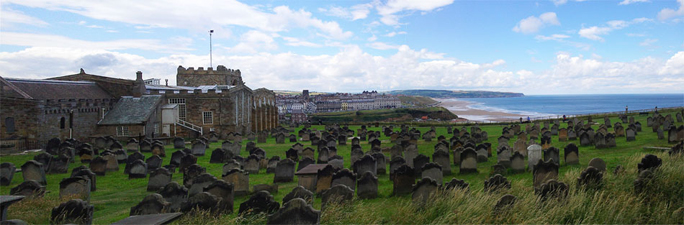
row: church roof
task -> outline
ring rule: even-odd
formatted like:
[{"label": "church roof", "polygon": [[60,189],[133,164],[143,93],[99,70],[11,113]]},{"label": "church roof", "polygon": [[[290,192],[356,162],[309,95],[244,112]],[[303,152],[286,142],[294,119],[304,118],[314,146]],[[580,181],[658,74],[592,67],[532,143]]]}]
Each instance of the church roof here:
[{"label": "church roof", "polygon": [[44,100],[71,99],[109,99],[113,98],[110,94],[93,82],[81,81],[70,81],[48,80],[35,80],[11,78],[4,78],[9,82],[29,96],[33,99]]},{"label": "church roof", "polygon": [[104,119],[99,122],[98,125],[115,125],[138,124],[142,124],[147,121],[153,114],[156,108],[161,103],[162,95],[144,95],[140,97],[123,96],[114,106],[113,109],[106,114]]}]

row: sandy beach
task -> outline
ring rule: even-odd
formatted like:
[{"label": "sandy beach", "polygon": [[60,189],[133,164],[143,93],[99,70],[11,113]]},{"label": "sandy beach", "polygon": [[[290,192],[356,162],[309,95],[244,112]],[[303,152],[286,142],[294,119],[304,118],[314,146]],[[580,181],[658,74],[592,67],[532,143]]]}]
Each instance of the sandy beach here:
[{"label": "sandy beach", "polygon": [[433,99],[440,102],[439,106],[443,107],[449,110],[460,118],[469,121],[486,122],[490,121],[494,122],[517,121],[521,118],[526,119],[529,115],[524,115],[501,112],[475,109],[468,106],[473,104],[473,103],[466,101],[455,99]]}]

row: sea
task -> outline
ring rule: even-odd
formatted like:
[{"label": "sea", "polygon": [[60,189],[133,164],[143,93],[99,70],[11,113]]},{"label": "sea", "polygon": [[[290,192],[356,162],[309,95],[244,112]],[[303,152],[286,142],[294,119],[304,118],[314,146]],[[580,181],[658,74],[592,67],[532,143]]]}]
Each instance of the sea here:
[{"label": "sea", "polygon": [[624,112],[626,107],[630,110],[646,110],[658,108],[679,107],[684,107],[684,93],[678,94],[611,94],[589,95],[531,95],[522,97],[504,98],[474,98],[458,99],[456,100],[470,102],[469,108],[498,112],[502,112],[529,116],[532,118],[555,117],[592,114],[611,112]]}]

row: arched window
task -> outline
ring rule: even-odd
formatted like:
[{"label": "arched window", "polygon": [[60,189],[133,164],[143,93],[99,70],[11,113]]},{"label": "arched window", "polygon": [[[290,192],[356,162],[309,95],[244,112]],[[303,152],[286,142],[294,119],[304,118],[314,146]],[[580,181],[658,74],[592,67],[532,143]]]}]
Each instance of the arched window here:
[{"label": "arched window", "polygon": [[65,118],[63,117],[61,117],[60,122],[60,129],[65,129]]},{"label": "arched window", "polygon": [[13,117],[8,117],[4,119],[6,120],[5,121],[6,133],[11,133],[15,132],[15,128],[14,119]]}]

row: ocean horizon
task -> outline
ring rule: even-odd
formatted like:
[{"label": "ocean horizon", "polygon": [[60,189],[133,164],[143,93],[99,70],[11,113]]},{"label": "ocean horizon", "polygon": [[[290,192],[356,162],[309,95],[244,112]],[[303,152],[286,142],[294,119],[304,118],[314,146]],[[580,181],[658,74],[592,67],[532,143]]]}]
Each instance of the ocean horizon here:
[{"label": "ocean horizon", "polygon": [[[630,111],[637,110],[645,110],[659,108],[684,107],[684,93],[680,94],[584,94],[562,95],[527,95],[522,97],[502,98],[468,98],[452,99],[458,101],[464,101],[470,103],[465,107],[472,109],[529,116],[533,118],[544,117],[555,117],[601,113],[612,112],[624,112],[626,106]],[[452,109],[457,111],[460,109]]]}]

